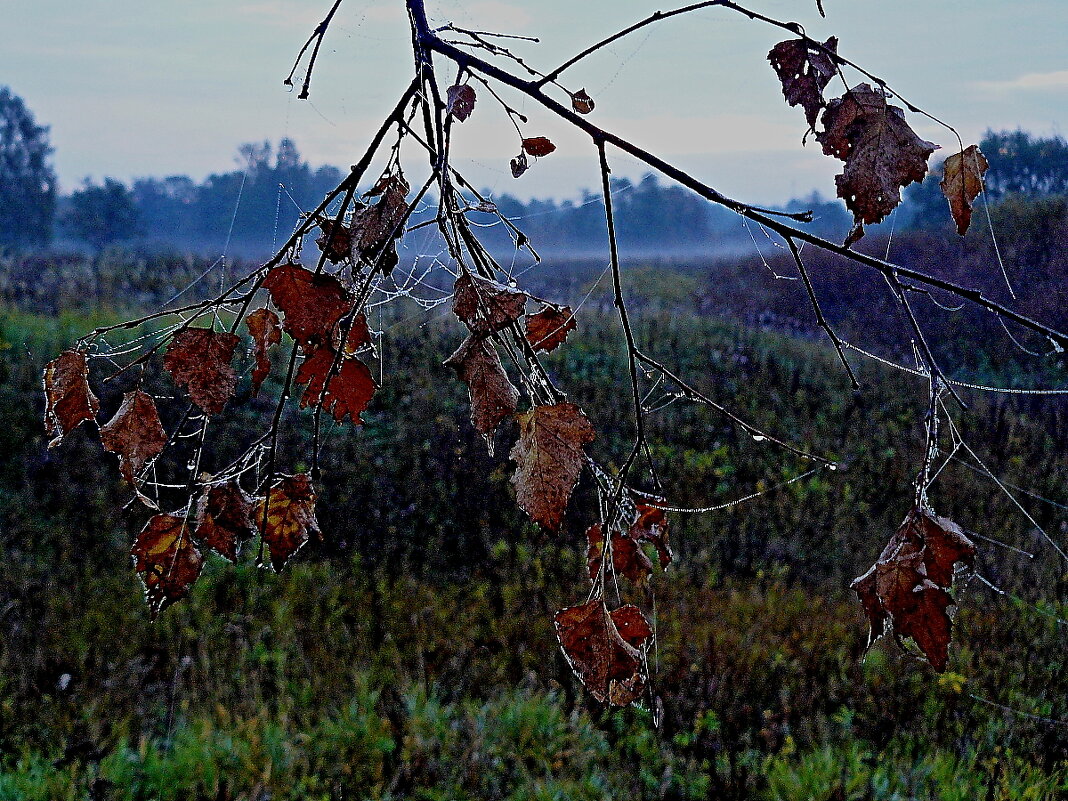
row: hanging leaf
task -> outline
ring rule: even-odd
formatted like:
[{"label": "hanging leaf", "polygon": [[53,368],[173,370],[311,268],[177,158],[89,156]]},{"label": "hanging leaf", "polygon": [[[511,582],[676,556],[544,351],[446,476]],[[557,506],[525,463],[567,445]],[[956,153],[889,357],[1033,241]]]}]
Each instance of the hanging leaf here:
[{"label": "hanging leaf", "polygon": [[525,153],[521,152],[519,155],[511,159],[510,163],[510,167],[513,178],[519,178],[528,170],[529,164]]},{"label": "hanging leaf", "polygon": [[471,407],[471,420],[476,430],[492,444],[492,435],[502,421],[515,414],[520,393],[511,383],[491,342],[484,337],[471,334],[443,364],[457,371],[457,376],[469,386]]},{"label": "hanging leaf", "polygon": [[[611,543],[612,563],[615,574],[623,576],[637,585],[645,584],[652,572],[653,564],[635,539],[628,534],[613,529]],[[586,532],[588,541],[587,564],[591,580],[595,580],[600,572],[604,553],[604,539],[602,525],[598,523],[590,527]]]},{"label": "hanging leaf", "polygon": [[[670,524],[664,510],[636,500],[637,517],[631,527],[629,533],[630,537],[637,542],[647,541],[653,545],[657,552],[662,571],[670,564],[673,558],[668,542],[670,531]],[[663,498],[656,498],[658,502],[663,502]]]},{"label": "hanging leaf", "polygon": [[263,286],[270,293],[272,302],[283,314],[282,328],[308,353],[317,346],[330,343],[336,326],[341,319],[352,307],[352,299],[336,277],[324,273],[316,274],[294,263],[287,263],[273,267],[264,280]]},{"label": "hanging leaf", "polygon": [[571,95],[572,105],[573,109],[578,113],[585,115],[591,113],[595,109],[595,104],[584,88]]},{"label": "hanging leaf", "polygon": [[[380,264],[385,274],[389,274],[397,262],[394,241],[403,234],[402,224],[408,213],[409,207],[405,199],[411,188],[401,173],[395,172],[386,177],[380,192],[381,198],[377,203],[359,206],[353,215],[352,222],[353,233],[352,246],[352,256],[354,260],[362,260],[368,264]],[[382,254],[389,247],[390,253]]]},{"label": "hanging leaf", "polygon": [[46,403],[44,422],[45,430],[51,438],[48,448],[56,446],[66,435],[83,422],[94,420],[99,410],[99,401],[88,386],[88,366],[85,354],[76,350],[68,350],[46,365],[43,371],[43,380]]},{"label": "hanging leaf", "polygon": [[533,520],[545,528],[554,531],[559,529],[568,500],[580,475],[585,459],[584,446],[595,439],[595,431],[579,407],[568,402],[554,405],[540,405],[519,416],[520,436],[509,456],[518,464],[512,482],[516,488],[518,504]]},{"label": "hanging leaf", "polygon": [[835,56],[838,42],[837,37],[830,37],[820,48],[802,39],[780,42],[770,51],[767,57],[778,76],[782,86],[783,95],[790,106],[801,105],[804,109],[809,128],[814,129],[820,111],[826,104],[822,91],[836,74]]},{"label": "hanging leaf", "polygon": [[453,308],[456,315],[473,333],[485,335],[503,330],[516,321],[523,315],[527,298],[526,293],[465,271],[456,281],[454,287]]},{"label": "hanging leaf", "polygon": [[179,386],[186,388],[192,401],[207,415],[211,416],[220,413],[229,399],[234,395],[238,377],[230,364],[239,341],[237,335],[226,332],[216,332],[206,328],[184,328],[175,335],[164,356],[163,364]]},{"label": "hanging leaf", "polygon": [[522,141],[522,149],[525,154],[536,157],[544,157],[556,150],[556,147],[548,138],[539,136],[540,137],[524,138]]},{"label": "hanging leaf", "polygon": [[850,585],[858,595],[870,622],[869,644],[890,629],[897,637],[911,637],[938,673],[944,671],[948,663],[948,650],[951,634],[951,622],[947,610],[954,602],[950,593],[955,562],[972,565],[976,549],[957,524],[922,509],[913,509],[893,536],[873,567]]},{"label": "hanging leaf", "polygon": [[972,210],[972,203],[983,189],[983,177],[989,166],[987,160],[976,145],[972,145],[961,152],[950,156],[945,161],[943,167],[943,177],[940,184],[943,194],[948,200],[959,235],[964,236],[970,225]]},{"label": "hanging leaf", "polygon": [[334,264],[340,263],[351,255],[352,230],[340,220],[322,219],[318,224],[323,233],[316,240],[316,244],[327,260]]},{"label": "hanging leaf", "polygon": [[568,306],[556,307],[546,304],[538,312],[526,316],[526,338],[532,349],[536,352],[542,351],[550,352],[564,342],[571,331],[575,330],[577,326],[572,309]]},{"label": "hanging leaf", "polygon": [[186,596],[200,574],[203,563],[202,555],[193,543],[185,518],[167,514],[157,514],[150,519],[137,537],[131,549],[136,571],[140,574],[144,586],[146,598],[153,619],[168,606]]},{"label": "hanging leaf", "polygon": [[473,87],[468,84],[450,86],[447,91],[447,113],[452,115],[460,122],[464,122],[472,113],[476,100],[476,94]]},{"label": "hanging leaf", "polygon": [[842,97],[831,101],[823,112],[822,121],[825,130],[816,134],[816,139],[822,143],[824,153],[846,162],[843,172],[836,177],[838,193],[854,216],[854,226],[846,244],[851,244],[864,235],[864,224],[877,223],[886,217],[901,201],[900,189],[913,181],[922,181],[926,174],[928,158],[938,146],[919,138],[907,123],[902,109],[887,104],[885,92],[860,83]]},{"label": "hanging leaf", "polygon": [[378,386],[369,369],[363,362],[354,357],[341,357],[336,373],[330,375],[337,353],[330,347],[321,347],[306,356],[299,369],[296,378],[297,384],[307,384],[300,403],[301,408],[320,405],[340,423],[347,415],[353,424],[362,425],[361,413],[366,410]]},{"label": "hanging leaf", "polygon": [[[647,680],[640,647],[651,632],[640,611],[633,607],[623,607],[610,614],[599,596],[584,604],[566,608],[556,613],[555,620],[557,635],[564,653],[570,665],[592,696],[600,702],[624,707],[641,697]],[[627,637],[623,636],[620,625],[627,630]],[[645,622],[644,631],[640,622]]]},{"label": "hanging leaf", "polygon": [[242,542],[254,536],[256,527],[253,517],[255,509],[251,499],[234,479],[225,483],[211,486],[201,495],[197,507],[195,536],[202,544],[212,549],[230,561],[236,561],[239,547]]},{"label": "hanging leaf", "polygon": [[270,349],[281,342],[281,328],[279,319],[274,312],[266,308],[262,308],[253,312],[246,317],[245,323],[253,342],[253,354],[256,364],[252,373],[252,395],[256,396],[263,382],[270,372],[271,364],[268,353]]},{"label": "hanging leaf", "polygon": [[101,442],[105,450],[118,455],[123,476],[132,484],[145,466],[163,451],[168,440],[160,419],[154,399],[142,391],[136,390],[125,394],[123,401],[113,418],[100,429]]},{"label": "hanging leaf", "polygon": [[316,495],[311,480],[306,473],[279,478],[268,492],[266,527],[262,529],[264,518],[264,500],[260,501],[255,520],[257,527],[261,527],[261,536],[269,551],[271,565],[277,571],[281,571],[292,556],[304,546],[313,535],[318,538],[322,537],[315,515]]}]

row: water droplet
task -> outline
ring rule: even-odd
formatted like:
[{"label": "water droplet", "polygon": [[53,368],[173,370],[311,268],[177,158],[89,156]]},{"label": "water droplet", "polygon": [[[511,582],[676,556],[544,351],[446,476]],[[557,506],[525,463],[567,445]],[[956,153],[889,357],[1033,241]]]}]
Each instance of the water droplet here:
[{"label": "water droplet", "polygon": [[766,441],[767,437],[761,434],[753,434],[752,438],[754,442],[761,442]]}]

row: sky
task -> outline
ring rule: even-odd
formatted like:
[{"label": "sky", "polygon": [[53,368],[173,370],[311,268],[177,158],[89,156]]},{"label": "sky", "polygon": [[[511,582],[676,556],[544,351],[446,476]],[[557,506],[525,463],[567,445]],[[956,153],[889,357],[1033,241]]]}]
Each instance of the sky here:
[{"label": "sky", "polygon": [[[0,85],[8,85],[51,130],[55,167],[66,192],[86,178],[189,175],[196,179],[234,169],[240,143],[291,136],[308,162],[351,165],[410,79],[409,38],[402,0],[345,0],[329,32],[316,69],[310,101],[300,101],[281,84],[298,50],[330,5],[329,0],[0,0]],[[597,104],[592,120],[690,171],[707,183],[741,200],[771,204],[817,191],[832,197],[839,163],[824,156],[812,141],[802,147],[805,122],[800,108],[788,108],[765,54],[785,34],[725,8],[709,8],[645,28],[568,70],[561,81],[571,90],[586,88]],[[800,22],[813,37],[839,36],[839,53],[881,76],[906,99],[957,128],[968,145],[986,130],[1021,127],[1042,135],[1061,134],[1068,125],[1068,8],[1067,0],[893,0],[824,0],[828,19],[819,19],[813,0],[751,0],[748,6],[771,16]],[[483,89],[474,115],[458,129],[453,160],[471,181],[496,193],[565,199],[600,185],[592,144],[535,104],[505,93],[505,97],[530,118],[523,135],[547,135],[559,148],[518,180],[511,178],[507,161],[519,151],[518,134]],[[550,69],[587,45],[666,6],[644,0],[426,0],[431,23],[539,37],[540,43],[516,42],[514,50],[536,67]],[[909,115],[919,135],[951,149],[954,135],[921,116]],[[615,175],[639,178],[647,169],[624,154],[609,154]],[[423,159],[413,148],[405,161]]]}]

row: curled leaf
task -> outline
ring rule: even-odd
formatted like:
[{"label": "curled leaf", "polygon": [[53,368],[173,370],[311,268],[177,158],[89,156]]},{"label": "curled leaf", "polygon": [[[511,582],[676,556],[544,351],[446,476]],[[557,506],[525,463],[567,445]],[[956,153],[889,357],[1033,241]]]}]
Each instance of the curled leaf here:
[{"label": "curled leaf", "polygon": [[398,262],[394,243],[403,233],[403,224],[409,209],[406,199],[410,186],[399,171],[386,175],[370,194],[381,195],[380,200],[374,204],[360,206],[353,215],[352,222],[353,233],[351,253],[354,260],[361,260],[368,264],[380,266],[387,275]]},{"label": "curled leaf", "polygon": [[776,44],[767,57],[780,80],[784,97],[790,106],[801,105],[804,109],[809,128],[814,128],[821,108],[826,105],[822,92],[836,73],[835,55],[838,42],[837,37],[831,37],[819,47],[803,39],[789,40]]},{"label": "curled leaf", "polygon": [[594,698],[603,703],[620,706],[628,705],[639,698],[644,690],[647,679],[640,648],[651,633],[647,622],[636,607],[626,606],[609,613],[602,599],[598,597],[584,604],[566,608],[556,613],[555,620],[557,635],[567,661]]},{"label": "curled leaf", "polygon": [[824,131],[817,133],[817,140],[822,144],[824,153],[846,162],[843,171],[836,178],[838,193],[855,217],[849,245],[863,236],[865,224],[877,223],[886,217],[901,201],[900,189],[913,181],[922,181],[926,174],[928,158],[938,146],[919,138],[907,123],[902,109],[887,104],[885,91],[860,83],[842,97],[831,101],[823,112],[822,121]]},{"label": "curled leaf", "polygon": [[[621,575],[636,584],[644,584],[652,572],[653,564],[635,539],[628,534],[613,529],[611,541],[612,565],[616,574]],[[595,580],[601,569],[605,544],[602,526],[598,523],[590,527],[587,531],[588,548],[587,553],[587,566],[591,580]]]},{"label": "curled leaf", "polygon": [[484,337],[471,334],[443,364],[455,370],[460,379],[468,385],[471,404],[471,420],[476,430],[490,442],[494,432],[503,420],[515,414],[520,393],[510,381],[491,342]]},{"label": "curled leaf", "polygon": [[204,559],[191,538],[186,518],[168,514],[157,514],[150,519],[137,537],[131,549],[136,571],[140,574],[145,590],[146,600],[153,618],[170,605],[186,596],[201,572]]},{"label": "curled leaf", "polygon": [[673,558],[668,542],[670,531],[670,524],[664,510],[640,501],[636,501],[637,518],[631,526],[629,536],[637,542],[647,541],[653,545],[657,552],[660,564],[662,570],[667,568]]},{"label": "curled leaf", "polygon": [[316,274],[295,263],[287,263],[273,267],[264,280],[263,286],[270,293],[272,302],[283,314],[282,328],[307,352],[320,345],[330,343],[337,323],[352,307],[352,301],[347,292],[335,276],[323,273]]},{"label": "curled leaf", "polygon": [[253,354],[256,364],[252,373],[252,395],[256,396],[265,378],[270,374],[271,364],[268,354],[269,350],[281,342],[281,328],[279,319],[274,312],[266,308],[262,308],[253,312],[246,317],[245,323],[253,342]]},{"label": "curled leaf", "polygon": [[535,352],[543,351],[549,353],[565,341],[569,333],[577,328],[573,310],[568,306],[556,307],[546,304],[538,312],[526,316],[526,330],[525,334],[527,341]]},{"label": "curled leaf", "polygon": [[464,272],[456,281],[454,287],[453,309],[457,317],[474,333],[485,335],[503,330],[516,321],[523,315],[527,298],[526,293],[480,276]]},{"label": "curled leaf", "polygon": [[46,403],[44,422],[46,431],[52,438],[47,447],[53,447],[82,422],[94,420],[99,410],[99,401],[88,386],[88,366],[85,354],[77,350],[68,350],[46,365],[43,371],[43,380]]},{"label": "curled leaf", "polygon": [[584,88],[571,95],[572,105],[573,109],[578,113],[585,115],[591,113],[595,109],[595,104]]},{"label": "curled leaf", "polygon": [[460,122],[464,122],[472,113],[476,100],[476,94],[473,87],[468,84],[450,86],[447,91],[447,113],[452,115]]},{"label": "curled leaf", "polygon": [[253,537],[257,528],[253,519],[254,503],[235,480],[208,487],[200,498],[197,507],[195,536],[200,542],[231,561],[236,561],[239,546],[243,541]]},{"label": "curled leaf", "polygon": [[112,419],[100,429],[101,442],[105,450],[118,455],[123,476],[132,484],[144,467],[163,451],[168,440],[160,419],[154,399],[142,391],[136,390],[125,394],[122,404]]},{"label": "curled leaf", "polygon": [[362,311],[353,317],[346,339],[344,350],[345,355],[352,355],[372,345],[372,335],[368,325],[366,316]]},{"label": "curled leaf", "polygon": [[239,339],[234,333],[216,332],[206,328],[184,328],[175,335],[165,354],[163,364],[179,386],[186,388],[192,401],[207,415],[211,416],[220,413],[229,399],[233,397],[237,382],[237,374],[230,365]]},{"label": "curled leaf", "polygon": [[554,405],[540,405],[519,416],[520,436],[509,455],[518,465],[511,481],[515,485],[518,505],[536,522],[545,528],[554,531],[559,529],[568,500],[579,478],[585,459],[584,446],[595,439],[594,429],[579,407],[568,402]]},{"label": "curled leaf", "polygon": [[351,251],[352,231],[349,227],[344,225],[341,220],[323,219],[318,224],[323,233],[316,240],[316,244],[327,260],[334,264],[339,263],[349,257]]},{"label": "curled leaf", "polygon": [[528,170],[529,166],[525,153],[522,152],[518,155],[510,160],[510,167],[513,178],[519,178]]},{"label": "curled leaf", "polygon": [[963,236],[969,228],[972,212],[972,203],[983,189],[983,177],[989,166],[987,160],[976,145],[972,145],[961,152],[950,156],[945,161],[943,167],[943,177],[940,184],[943,194],[947,198],[959,235]]},{"label": "curled leaf", "polygon": [[[316,492],[307,473],[279,478],[269,490],[266,501],[261,500],[256,515],[256,524],[260,529],[263,542],[269,550],[271,564],[276,571],[281,571],[292,556],[304,546],[313,535],[318,538],[322,537],[315,515]],[[264,528],[264,506],[266,502],[266,527]]]},{"label": "curled leaf", "polygon": [[304,358],[296,377],[296,383],[307,385],[300,402],[300,408],[320,405],[340,423],[347,415],[353,424],[362,425],[361,413],[366,410],[378,386],[366,364],[354,357],[341,357],[335,371],[331,374],[337,354],[331,347],[320,347]]},{"label": "curled leaf", "polygon": [[539,137],[525,138],[522,141],[522,149],[525,154],[536,157],[543,157],[548,155],[556,150],[556,146],[546,137],[540,136]]}]

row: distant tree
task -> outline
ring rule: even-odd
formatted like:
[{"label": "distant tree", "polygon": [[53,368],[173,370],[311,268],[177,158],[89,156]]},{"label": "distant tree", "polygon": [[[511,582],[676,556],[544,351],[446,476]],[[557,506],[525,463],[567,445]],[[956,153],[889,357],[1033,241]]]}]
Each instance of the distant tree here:
[{"label": "distant tree", "polygon": [[1044,138],[1036,137],[1022,130],[996,132],[988,131],[979,146],[989,160],[990,168],[985,178],[986,191],[995,198],[1014,193],[1029,195],[1041,195],[1068,194],[1068,141],[1059,136]]},{"label": "distant tree", "polygon": [[55,207],[57,178],[49,161],[53,150],[48,141],[49,126],[38,125],[21,98],[12,93],[8,87],[0,87],[0,244],[23,246],[47,245],[51,238]]},{"label": "distant tree", "polygon": [[74,192],[70,198],[70,206],[64,217],[64,223],[74,237],[89,243],[98,250],[113,242],[130,238],[140,233],[140,219],[133,195],[122,182],[107,177],[101,187],[86,181],[82,189]]}]

